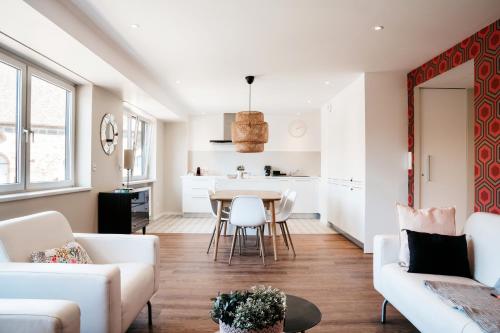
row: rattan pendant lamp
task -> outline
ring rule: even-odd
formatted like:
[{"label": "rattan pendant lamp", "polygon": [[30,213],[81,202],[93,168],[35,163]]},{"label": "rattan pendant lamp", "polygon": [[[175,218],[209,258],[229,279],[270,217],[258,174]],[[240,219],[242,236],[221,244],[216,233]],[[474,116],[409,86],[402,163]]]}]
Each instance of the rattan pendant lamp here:
[{"label": "rattan pendant lamp", "polygon": [[232,140],[235,145],[236,151],[242,153],[256,153],[264,151],[264,144],[268,142],[268,125],[264,120],[264,116],[262,112],[256,111],[251,111],[251,85],[254,80],[254,76],[246,76],[245,78],[249,86],[249,107],[248,111],[243,111],[236,113],[236,116],[231,128]]}]

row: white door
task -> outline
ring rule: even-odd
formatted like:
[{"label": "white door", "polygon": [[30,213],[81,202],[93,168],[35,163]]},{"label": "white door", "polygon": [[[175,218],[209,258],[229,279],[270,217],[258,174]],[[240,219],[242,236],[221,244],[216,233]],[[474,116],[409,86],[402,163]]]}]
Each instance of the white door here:
[{"label": "white door", "polygon": [[467,154],[467,89],[420,89],[421,101],[421,123],[420,127],[421,139],[421,150],[420,163],[421,167],[420,184],[420,206],[424,208],[433,207],[456,206],[456,221],[459,232],[465,221],[467,212],[467,178],[472,170],[468,171]]}]

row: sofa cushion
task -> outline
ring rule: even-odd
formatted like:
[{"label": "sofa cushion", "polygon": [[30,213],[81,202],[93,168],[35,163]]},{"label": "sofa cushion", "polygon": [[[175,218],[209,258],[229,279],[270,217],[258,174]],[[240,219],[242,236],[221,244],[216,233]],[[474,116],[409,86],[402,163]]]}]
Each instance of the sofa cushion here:
[{"label": "sofa cushion", "polygon": [[452,236],[435,234],[423,233],[407,230],[410,253],[410,265],[408,271],[410,273],[423,273],[444,275],[459,276],[472,278],[469,265],[467,250],[467,243],[465,235],[457,236]]},{"label": "sofa cushion", "polygon": [[57,248],[48,249],[44,251],[36,251],[32,253],[30,258],[32,263],[58,263],[81,264],[91,264],[93,263],[91,259],[84,248],[80,244],[75,241],[66,243],[63,247]]},{"label": "sofa cushion", "polygon": [[399,204],[397,204],[397,209],[400,228],[400,251],[399,258],[401,266],[408,267],[410,258],[407,235],[406,230],[429,233],[434,233],[444,235],[456,235],[455,216],[455,207],[443,208],[437,208],[417,209]]},{"label": "sofa cushion", "polygon": [[61,213],[53,211],[49,211],[3,221],[0,221],[0,262],[29,262],[31,253],[35,251],[46,250],[44,249],[55,248],[74,240],[73,234],[68,222]]},{"label": "sofa cushion", "polygon": [[120,263],[118,266],[120,270],[121,284],[121,296],[122,318],[122,328],[128,328],[135,319],[144,306],[154,293],[154,270],[152,265],[140,263]]},{"label": "sofa cushion", "polygon": [[480,285],[480,283],[470,279],[462,277],[413,273],[408,273],[404,267],[400,267],[398,263],[391,263],[383,266],[380,271],[380,285],[381,291],[385,298],[391,303],[396,305],[398,310],[406,317],[422,332],[461,332],[466,326],[469,332],[481,332],[479,326],[472,321],[467,315],[446,303],[424,285],[424,280],[444,281],[474,285]]}]

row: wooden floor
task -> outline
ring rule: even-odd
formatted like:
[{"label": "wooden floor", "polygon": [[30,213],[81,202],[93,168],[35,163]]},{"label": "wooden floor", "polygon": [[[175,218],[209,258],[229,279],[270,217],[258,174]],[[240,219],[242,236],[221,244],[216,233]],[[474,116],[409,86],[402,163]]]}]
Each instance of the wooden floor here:
[{"label": "wooden floor", "polygon": [[255,250],[249,248],[241,257],[236,254],[230,267],[227,263],[230,237],[222,238],[218,261],[214,263],[211,255],[205,255],[208,236],[192,234],[161,234],[161,278],[159,291],[152,300],[154,327],[148,328],[146,311],[144,309],[128,331],[129,333],[150,332],[172,333],[195,332],[216,332],[218,327],[209,319],[210,299],[220,291],[227,291],[246,288],[256,284],[273,285],[291,294],[306,298],[315,303],[322,310],[323,318],[319,325],[307,332],[418,332],[415,328],[392,307],[388,306],[387,324],[383,325],[379,323],[380,308],[383,298],[372,288],[372,256],[363,254],[361,250],[339,235],[293,235],[297,256],[294,260],[280,241],[279,254],[280,260],[276,262],[272,261],[270,240],[267,236],[267,266],[263,266]]}]

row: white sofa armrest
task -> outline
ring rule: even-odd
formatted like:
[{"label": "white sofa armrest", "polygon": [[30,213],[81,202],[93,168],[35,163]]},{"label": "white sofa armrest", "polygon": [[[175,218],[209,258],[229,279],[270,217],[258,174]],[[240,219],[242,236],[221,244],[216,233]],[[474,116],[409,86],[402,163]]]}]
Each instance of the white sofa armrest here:
[{"label": "white sofa armrest", "polygon": [[120,272],[117,266],[111,265],[45,264],[9,262],[0,264],[0,298],[15,298],[54,299],[69,300],[78,304],[81,312],[81,331],[85,333],[116,333],[121,332],[121,305]]},{"label": "white sofa armrest", "polygon": [[80,307],[74,302],[64,300],[42,299],[0,299],[0,333],[8,333],[12,332],[23,333],[30,333],[34,332],[41,333],[80,333]]},{"label": "white sofa armrest", "polygon": [[398,261],[399,248],[400,244],[398,235],[377,235],[374,237],[373,258],[373,272],[374,286],[376,290],[380,291],[380,271],[383,266],[387,264],[393,263],[397,263]]},{"label": "white sofa armrest", "polygon": [[157,292],[159,285],[159,237],[152,235],[137,235],[107,234],[74,233],[75,240],[85,248],[94,263],[101,264],[132,263],[131,262],[151,264],[153,266],[154,272],[154,291]]}]

